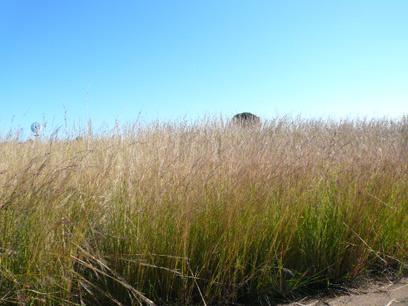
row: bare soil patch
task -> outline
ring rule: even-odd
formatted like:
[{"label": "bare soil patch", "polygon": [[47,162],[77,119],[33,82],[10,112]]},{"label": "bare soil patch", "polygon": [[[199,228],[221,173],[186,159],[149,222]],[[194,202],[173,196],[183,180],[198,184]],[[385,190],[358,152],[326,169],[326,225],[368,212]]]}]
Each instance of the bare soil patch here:
[{"label": "bare soil patch", "polygon": [[408,276],[397,281],[368,281],[361,285],[361,287],[355,288],[349,288],[345,289],[345,293],[337,293],[333,296],[329,296],[316,298],[305,298],[301,300],[287,304],[282,304],[280,305],[301,306],[341,306],[345,305],[356,306],[408,306]]}]

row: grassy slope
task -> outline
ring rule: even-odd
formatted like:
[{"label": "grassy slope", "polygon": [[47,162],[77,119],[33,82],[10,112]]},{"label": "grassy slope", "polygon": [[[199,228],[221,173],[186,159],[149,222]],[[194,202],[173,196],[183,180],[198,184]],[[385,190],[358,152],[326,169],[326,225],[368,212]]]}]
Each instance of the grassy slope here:
[{"label": "grassy slope", "polygon": [[40,141],[22,144],[10,138],[0,144],[0,301],[11,303],[49,304],[72,303],[102,304],[115,303],[133,304],[154,302],[159,303],[224,303],[228,302],[263,303],[317,286],[324,287],[336,282],[352,279],[369,270],[395,269],[400,272],[407,271],[408,250],[408,128],[406,118],[398,121],[350,121],[338,122],[277,119],[258,129],[231,128],[219,122],[210,122],[191,125],[157,125],[147,128],[134,127],[115,135],[100,137],[86,136],[78,141]]}]

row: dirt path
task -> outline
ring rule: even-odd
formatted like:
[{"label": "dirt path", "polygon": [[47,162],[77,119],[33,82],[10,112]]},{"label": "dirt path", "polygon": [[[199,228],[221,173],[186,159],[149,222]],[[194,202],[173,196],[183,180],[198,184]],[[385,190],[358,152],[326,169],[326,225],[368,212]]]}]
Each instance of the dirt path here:
[{"label": "dirt path", "polygon": [[377,282],[369,284],[357,289],[348,289],[349,294],[339,295],[335,297],[324,297],[317,299],[303,299],[299,301],[288,304],[281,304],[287,306],[342,306],[346,305],[355,306],[408,306],[408,278],[404,278],[396,282]]}]

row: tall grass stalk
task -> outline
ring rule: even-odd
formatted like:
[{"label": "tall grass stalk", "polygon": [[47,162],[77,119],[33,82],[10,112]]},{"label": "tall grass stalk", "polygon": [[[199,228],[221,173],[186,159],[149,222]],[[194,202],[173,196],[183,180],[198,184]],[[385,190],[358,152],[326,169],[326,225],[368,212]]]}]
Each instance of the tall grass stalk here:
[{"label": "tall grass stalk", "polygon": [[335,283],[354,279],[368,271],[380,273],[386,271],[407,272],[408,250],[408,118],[397,120],[353,120],[337,121],[282,118],[267,122],[262,127],[240,128],[218,121],[209,120],[192,124],[155,124],[149,127],[131,126],[118,133],[99,135],[85,134],[77,140],[45,139],[22,143],[16,138],[3,139],[0,145],[0,302],[14,304],[185,304],[244,303],[259,304]]}]

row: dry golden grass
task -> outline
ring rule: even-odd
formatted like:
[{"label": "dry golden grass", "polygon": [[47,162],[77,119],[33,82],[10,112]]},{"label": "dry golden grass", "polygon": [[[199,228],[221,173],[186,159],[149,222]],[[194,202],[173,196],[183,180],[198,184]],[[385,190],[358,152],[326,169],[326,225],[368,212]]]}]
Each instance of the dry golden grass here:
[{"label": "dry golden grass", "polygon": [[149,127],[132,126],[121,132],[95,136],[90,133],[78,140],[66,141],[52,139],[23,143],[11,138],[2,140],[0,146],[0,303],[43,304],[194,304],[234,303],[267,304],[274,299],[286,297],[354,278],[368,271],[408,271],[408,122],[406,117],[399,120],[341,121],[278,119],[265,123],[262,127],[240,128],[212,120],[193,124],[155,124]]}]

